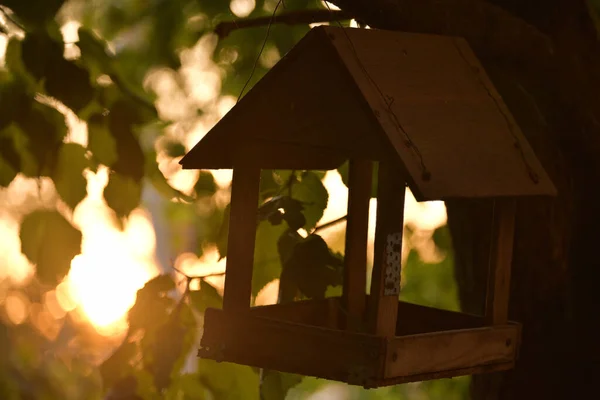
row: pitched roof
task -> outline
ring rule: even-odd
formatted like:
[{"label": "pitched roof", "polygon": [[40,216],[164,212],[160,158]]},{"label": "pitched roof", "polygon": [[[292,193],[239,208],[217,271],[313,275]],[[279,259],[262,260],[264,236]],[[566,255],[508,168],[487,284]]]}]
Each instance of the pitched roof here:
[{"label": "pitched roof", "polygon": [[[260,80],[241,100],[181,161],[184,168],[231,168],[238,152],[277,148],[292,152],[305,151],[306,159],[331,156],[332,164],[322,168],[334,168],[343,158],[360,157],[378,161],[394,157],[417,199],[428,200],[454,198],[535,195],[554,195],[556,190],[483,68],[464,39],[454,37],[375,30],[327,27],[322,26],[313,29]],[[270,168],[286,168],[284,160],[275,158]],[[255,153],[259,160],[270,159],[267,150]]]}]

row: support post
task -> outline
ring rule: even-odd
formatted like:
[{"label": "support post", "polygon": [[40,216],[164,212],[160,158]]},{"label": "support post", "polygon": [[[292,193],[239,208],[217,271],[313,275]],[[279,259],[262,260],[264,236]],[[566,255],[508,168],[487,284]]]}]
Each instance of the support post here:
[{"label": "support post", "polygon": [[395,336],[398,305],[400,288],[401,256],[404,213],[405,187],[405,180],[398,169],[387,163],[381,162],[379,166],[378,179],[377,214],[374,260],[369,301],[369,330],[378,336],[391,337]]},{"label": "support post", "polygon": [[508,320],[508,315],[512,259],[514,236],[514,231],[516,208],[516,199],[503,199],[501,200],[494,200],[492,228],[492,250],[488,275],[488,286],[486,298],[486,320],[489,325],[499,325],[506,324]]},{"label": "support post", "polygon": [[366,301],[367,246],[368,240],[369,205],[372,187],[372,162],[368,160],[361,160],[351,159],[349,163],[349,179],[348,186],[349,190],[346,235],[344,265],[344,280],[342,298],[342,304],[346,312],[345,328],[354,331],[363,330]]},{"label": "support post", "polygon": [[251,295],[251,288],[253,268],[255,240],[257,224],[257,216],[260,176],[260,168],[254,164],[246,162],[235,165],[233,173],[229,225],[227,259],[223,303],[223,310],[228,311],[244,311],[250,309]]}]

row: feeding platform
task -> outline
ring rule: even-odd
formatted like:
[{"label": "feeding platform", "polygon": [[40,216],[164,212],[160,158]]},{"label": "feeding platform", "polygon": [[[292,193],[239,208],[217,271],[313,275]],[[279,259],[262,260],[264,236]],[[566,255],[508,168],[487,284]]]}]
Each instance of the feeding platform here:
[{"label": "feeding platform", "polygon": [[[556,195],[556,190],[499,94],[465,40],[455,37],[319,26],[311,30],[180,162],[186,169],[234,169],[223,310],[207,309],[200,353],[201,357],[329,379],[370,387],[511,369],[517,359],[520,337],[520,324],[508,321],[509,288],[517,197]],[[336,168],[349,159],[349,196],[342,296],[250,308],[260,169],[330,170]],[[489,199],[494,202],[490,264],[480,268],[489,269],[485,315],[479,316],[415,305],[399,301],[405,186],[409,186],[418,201],[460,199]],[[366,292],[368,212],[374,163],[378,164],[377,213],[374,260],[369,296]]]}]

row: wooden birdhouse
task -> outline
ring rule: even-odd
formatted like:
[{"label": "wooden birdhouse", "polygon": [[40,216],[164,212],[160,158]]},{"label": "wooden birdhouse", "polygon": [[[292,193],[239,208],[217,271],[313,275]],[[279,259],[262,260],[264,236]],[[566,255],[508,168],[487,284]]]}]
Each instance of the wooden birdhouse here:
[{"label": "wooden birdhouse", "polygon": [[[230,224],[223,310],[207,309],[200,355],[205,358],[330,379],[369,387],[511,369],[517,357],[520,339],[520,324],[507,320],[516,197],[555,195],[555,188],[467,42],[461,38],[376,30],[318,27],[311,30],[180,162],[187,169],[233,169]],[[342,296],[251,308],[251,288],[260,169],[330,170],[336,168],[349,159],[349,196]],[[493,237],[489,268],[485,316],[477,316],[399,302],[404,199],[407,184],[418,201],[487,198],[494,202]],[[377,214],[374,258],[370,294],[366,294],[368,212],[374,162],[378,164]]]}]

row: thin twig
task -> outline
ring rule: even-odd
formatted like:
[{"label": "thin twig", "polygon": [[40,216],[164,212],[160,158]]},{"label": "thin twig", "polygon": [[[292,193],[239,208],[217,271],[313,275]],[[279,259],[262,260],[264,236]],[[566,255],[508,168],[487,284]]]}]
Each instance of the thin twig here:
[{"label": "thin twig", "polygon": [[190,281],[196,279],[204,279],[210,277],[218,276],[222,276],[225,275],[225,272],[212,273],[204,275],[195,276],[191,275],[189,275],[185,273],[173,265],[171,265],[171,268],[183,276]]},{"label": "thin twig", "polygon": [[318,231],[323,230],[347,220],[347,215],[344,215],[344,216],[326,223],[325,223],[314,228],[313,233],[317,232]]},{"label": "thin twig", "polygon": [[266,17],[248,18],[222,22],[217,25],[214,31],[220,39],[227,37],[233,31],[240,29],[256,27],[279,23],[290,25],[345,20],[354,18],[350,14],[344,11],[332,11],[331,13],[324,9],[314,9],[312,10],[300,10],[283,13],[273,17]]},{"label": "thin twig", "polygon": [[24,32],[26,31],[24,26],[12,17],[8,11],[2,6],[0,6],[0,10],[6,19],[6,20],[10,22],[20,29]]}]

